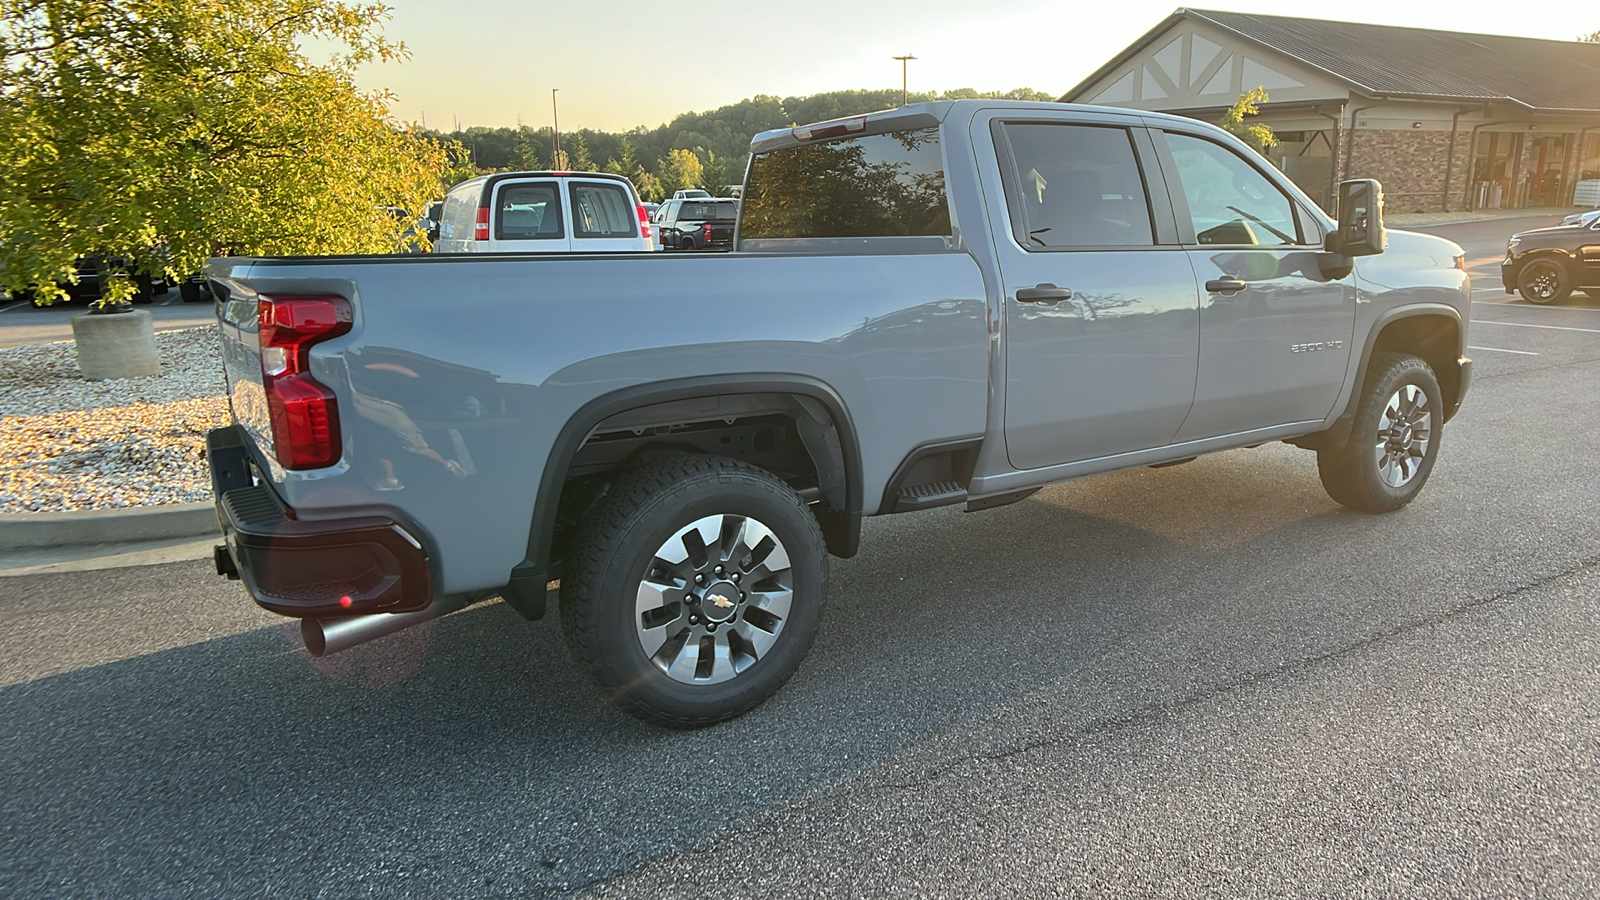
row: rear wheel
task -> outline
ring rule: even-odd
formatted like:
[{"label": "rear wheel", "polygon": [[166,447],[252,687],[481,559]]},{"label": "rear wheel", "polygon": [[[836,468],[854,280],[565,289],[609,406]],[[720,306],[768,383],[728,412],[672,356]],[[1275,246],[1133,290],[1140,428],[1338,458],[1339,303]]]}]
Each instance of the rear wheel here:
[{"label": "rear wheel", "polygon": [[1518,289],[1523,298],[1534,304],[1545,304],[1564,301],[1570,294],[1572,290],[1571,280],[1566,271],[1559,263],[1549,260],[1535,260],[1526,264],[1520,274],[1518,281]]},{"label": "rear wheel", "polygon": [[1328,494],[1340,504],[1363,511],[1377,513],[1393,511],[1412,501],[1427,481],[1437,456],[1442,422],[1443,403],[1435,375],[1425,360],[1406,354],[1386,353],[1374,355],[1350,436],[1343,446],[1318,451],[1319,475]]},{"label": "rear wheel", "polygon": [[816,518],[790,487],[766,471],[732,459],[672,453],[621,476],[576,534],[561,588],[561,623],[571,651],[609,698],[639,718],[674,727],[697,727],[736,717],[773,695],[796,669],[815,638],[824,602],[826,553]]}]

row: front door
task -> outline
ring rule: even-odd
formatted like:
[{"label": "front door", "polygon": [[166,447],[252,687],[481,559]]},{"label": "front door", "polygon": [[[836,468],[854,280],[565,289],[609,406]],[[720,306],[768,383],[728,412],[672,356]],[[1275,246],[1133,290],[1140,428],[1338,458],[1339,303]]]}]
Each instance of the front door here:
[{"label": "front door", "polygon": [[1172,198],[1201,290],[1199,368],[1193,408],[1178,435],[1178,441],[1202,439],[1326,418],[1341,391],[1351,357],[1356,297],[1353,274],[1334,281],[1323,276],[1318,260],[1324,238],[1315,220],[1241,151],[1211,139],[1168,129],[1163,138],[1180,188]]},{"label": "front door", "polygon": [[989,216],[1005,295],[1005,435],[1009,461],[1020,470],[1102,457],[1169,444],[1189,409],[1194,392],[1198,337],[1196,284],[1187,254],[1178,244],[1148,135],[1126,119],[1039,115],[1020,120],[976,123],[975,143],[995,145],[1006,209]]}]

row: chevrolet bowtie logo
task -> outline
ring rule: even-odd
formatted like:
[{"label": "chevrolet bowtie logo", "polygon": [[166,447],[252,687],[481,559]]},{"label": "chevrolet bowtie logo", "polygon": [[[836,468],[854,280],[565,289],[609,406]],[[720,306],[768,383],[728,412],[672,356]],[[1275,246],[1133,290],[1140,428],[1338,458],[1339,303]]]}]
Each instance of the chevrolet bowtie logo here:
[{"label": "chevrolet bowtie logo", "polygon": [[718,594],[709,594],[706,599],[721,609],[726,609],[731,608],[735,605],[733,601],[722,595]]}]

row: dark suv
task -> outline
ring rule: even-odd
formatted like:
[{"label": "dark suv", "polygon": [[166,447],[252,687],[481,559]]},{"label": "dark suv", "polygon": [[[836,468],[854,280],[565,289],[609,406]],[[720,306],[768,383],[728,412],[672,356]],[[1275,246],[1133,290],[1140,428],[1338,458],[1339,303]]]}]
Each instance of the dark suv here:
[{"label": "dark suv", "polygon": [[738,216],[738,201],[733,199],[707,198],[669,200],[657,212],[656,222],[660,228],[663,249],[693,250],[708,249],[731,250],[735,223]]},{"label": "dark suv", "polygon": [[1575,288],[1583,290],[1591,296],[1600,296],[1600,217],[1587,222],[1582,221],[1517,233],[1509,239],[1506,259],[1502,263],[1502,281],[1507,293],[1520,293],[1529,303],[1544,304],[1565,300]]}]

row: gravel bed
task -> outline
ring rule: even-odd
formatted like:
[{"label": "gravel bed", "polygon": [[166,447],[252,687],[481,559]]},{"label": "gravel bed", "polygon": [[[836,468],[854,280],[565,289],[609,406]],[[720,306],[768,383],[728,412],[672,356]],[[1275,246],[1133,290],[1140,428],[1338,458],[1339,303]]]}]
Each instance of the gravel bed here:
[{"label": "gravel bed", "polygon": [[72,341],[0,349],[0,513],[115,508],[210,500],[209,476],[201,452],[206,431],[230,422],[215,325],[155,335],[163,372],[160,376],[97,382],[81,378]]}]

